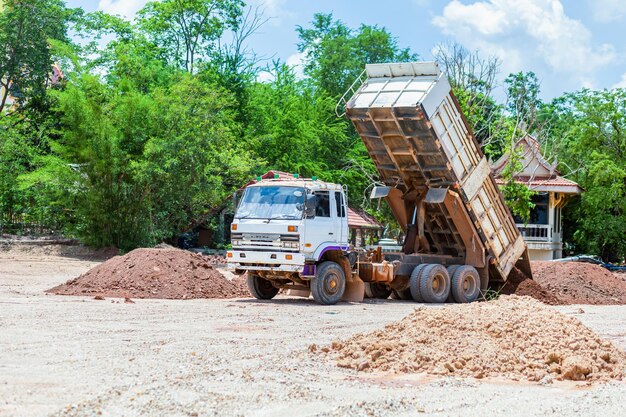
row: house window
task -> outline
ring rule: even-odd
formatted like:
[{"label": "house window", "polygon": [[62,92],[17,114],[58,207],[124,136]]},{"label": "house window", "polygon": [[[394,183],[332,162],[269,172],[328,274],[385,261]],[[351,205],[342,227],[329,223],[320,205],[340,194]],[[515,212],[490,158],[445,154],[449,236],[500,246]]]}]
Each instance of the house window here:
[{"label": "house window", "polygon": [[547,225],[549,222],[549,193],[539,193],[531,197],[531,201],[535,204],[535,208],[531,209],[529,223],[532,224],[540,224]]}]

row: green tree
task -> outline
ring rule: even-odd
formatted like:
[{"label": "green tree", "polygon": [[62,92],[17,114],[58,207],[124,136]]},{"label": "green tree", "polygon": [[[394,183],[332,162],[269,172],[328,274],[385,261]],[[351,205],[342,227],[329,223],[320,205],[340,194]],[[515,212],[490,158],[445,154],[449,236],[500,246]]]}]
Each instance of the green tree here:
[{"label": "green tree", "polygon": [[164,0],[147,3],[138,13],[140,26],[162,50],[164,55],[173,63],[193,74],[198,60],[206,58],[216,51],[216,43],[227,28],[236,29],[240,21],[244,4],[242,0]]},{"label": "green tree", "polygon": [[260,169],[270,168],[299,173],[306,176],[316,175],[321,178],[330,179],[330,172],[341,166],[343,156],[350,146],[350,140],[346,137],[344,121],[336,118],[333,109],[336,102],[328,97],[315,95],[314,91],[306,81],[298,81],[290,68],[280,63],[275,63],[274,67],[270,70],[274,77],[272,82],[251,85],[249,104],[247,109],[248,121],[246,132],[246,141],[251,145],[254,152],[265,160],[266,165]]},{"label": "green tree", "polygon": [[35,101],[45,95],[46,90],[53,63],[53,57],[50,42],[54,40],[67,42],[67,27],[69,12],[61,0],[5,0],[4,8],[0,13],[0,79],[0,118],[3,117],[9,94],[17,98],[18,105],[23,106],[27,103]]},{"label": "green tree", "polygon": [[249,175],[254,159],[236,139],[240,128],[233,116],[233,101],[231,95],[220,87],[200,82],[197,77],[186,75],[178,77],[168,86],[152,88],[148,93],[135,88],[136,83],[119,78],[114,84],[107,84],[90,75],[81,75],[56,95],[58,102],[57,113],[61,122],[61,137],[52,144],[53,153],[43,158],[35,171],[21,177],[23,185],[31,186],[57,178],[65,185],[64,195],[58,199],[74,209],[73,216],[76,220],[73,232],[95,247],[112,245],[124,249],[153,244],[162,239],[174,237],[195,220],[222,203]]},{"label": "green tree", "polygon": [[362,25],[356,30],[349,28],[341,20],[335,20],[331,14],[314,14],[310,29],[298,26],[297,30],[300,40],[298,44],[298,51],[305,54],[304,72],[313,79],[316,85],[331,97],[337,98],[343,94],[364,68],[365,64],[387,62],[405,62],[417,59],[417,55],[410,52],[408,48],[402,50],[398,45],[397,40],[386,29],[376,26]]},{"label": "green tree", "polygon": [[568,217],[571,221],[569,225],[565,223],[565,234],[574,240],[580,252],[598,254],[608,261],[624,260],[626,254],[626,89],[618,89],[610,91],[595,91],[585,90],[556,99],[549,107],[547,117],[551,120],[550,131],[552,136],[559,137],[560,141],[550,142],[551,152],[558,156],[559,166],[562,172],[579,183],[585,190],[579,200],[570,205]]},{"label": "green tree", "polygon": [[534,72],[520,72],[511,74],[505,79],[505,83],[507,92],[507,108],[510,113],[517,121],[518,125],[523,126],[525,132],[533,132],[539,127],[537,124],[537,112],[541,105],[541,101],[538,97],[540,92],[540,84]]}]

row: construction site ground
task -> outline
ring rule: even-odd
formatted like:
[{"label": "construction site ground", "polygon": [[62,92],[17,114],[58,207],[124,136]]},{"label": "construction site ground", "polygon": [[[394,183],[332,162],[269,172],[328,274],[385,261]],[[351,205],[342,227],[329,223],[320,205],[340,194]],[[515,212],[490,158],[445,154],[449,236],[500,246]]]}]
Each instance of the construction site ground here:
[{"label": "construction site ground", "polygon": [[[326,345],[337,339],[380,328],[413,312],[416,303],[390,300],[328,306],[317,305],[313,301],[279,295],[276,299],[265,303],[252,299],[205,299],[181,300],[137,299],[125,303],[123,299],[104,299],[46,294],[45,290],[76,277],[99,263],[84,256],[15,250],[0,252],[0,416],[92,415],[245,416],[323,416],[505,415],[612,416],[623,415],[623,399],[626,395],[626,382],[587,385],[573,382],[534,383],[499,380],[412,375],[392,376],[340,368],[307,351],[311,344]],[[626,305],[570,305],[551,307],[575,317],[603,337],[626,349]]]}]

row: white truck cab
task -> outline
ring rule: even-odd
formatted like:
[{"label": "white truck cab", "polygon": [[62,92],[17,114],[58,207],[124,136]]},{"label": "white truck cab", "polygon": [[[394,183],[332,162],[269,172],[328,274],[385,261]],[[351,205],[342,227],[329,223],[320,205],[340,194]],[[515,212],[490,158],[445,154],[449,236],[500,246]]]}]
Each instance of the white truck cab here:
[{"label": "white truck cab", "polygon": [[[333,304],[342,298],[347,274],[351,274],[351,268],[348,262],[349,240],[346,192],[340,185],[313,179],[296,178],[290,179],[263,179],[246,187],[239,202],[231,228],[231,238],[232,250],[227,253],[228,268],[238,273],[248,272],[248,282],[252,295],[261,299],[273,298],[281,287],[304,291],[310,290],[317,301],[326,304]],[[322,272],[327,272],[324,277],[320,277],[320,269],[323,265]],[[313,284],[319,284],[317,289]]]}]

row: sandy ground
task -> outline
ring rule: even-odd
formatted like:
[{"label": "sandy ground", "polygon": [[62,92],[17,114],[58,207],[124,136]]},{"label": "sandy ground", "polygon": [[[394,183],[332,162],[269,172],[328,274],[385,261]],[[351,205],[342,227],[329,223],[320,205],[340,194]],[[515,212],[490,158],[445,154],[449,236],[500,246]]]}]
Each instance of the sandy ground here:
[{"label": "sandy ground", "polygon": [[[160,415],[183,416],[324,416],[503,415],[572,415],[600,416],[623,415],[623,399],[626,395],[626,382],[586,387],[570,383],[542,385],[519,382],[411,376],[396,377],[358,373],[321,362],[307,352],[311,342],[320,345],[364,331],[373,330],[405,316],[415,307],[415,303],[394,301],[318,306],[310,300],[282,297],[267,303],[254,300],[135,300],[135,304],[125,304],[118,299],[101,301],[89,298],[45,295],[43,291],[89,269],[97,263],[68,257],[0,252],[0,416],[91,415],[118,416]],[[603,336],[626,348],[626,306],[565,306],[557,309],[575,316]]]}]

